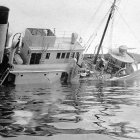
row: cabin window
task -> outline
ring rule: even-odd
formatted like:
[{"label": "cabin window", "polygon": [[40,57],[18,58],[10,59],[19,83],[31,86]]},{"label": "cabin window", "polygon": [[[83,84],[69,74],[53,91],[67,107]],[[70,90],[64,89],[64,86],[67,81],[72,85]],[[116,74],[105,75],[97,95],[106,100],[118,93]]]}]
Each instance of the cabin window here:
[{"label": "cabin window", "polygon": [[56,59],[59,59],[61,54],[62,53],[57,53]]},{"label": "cabin window", "polygon": [[71,57],[74,58],[75,54],[75,52],[73,52],[72,54],[71,52]]},{"label": "cabin window", "polygon": [[62,53],[61,58],[64,59],[65,58],[65,54],[67,53]]},{"label": "cabin window", "polygon": [[50,57],[50,53],[46,53],[46,59],[49,59]]},{"label": "cabin window", "polygon": [[70,53],[69,51],[66,55],[67,60],[68,59],[70,55]]},{"label": "cabin window", "polygon": [[41,57],[41,53],[32,53],[31,55],[30,64],[39,64]]}]

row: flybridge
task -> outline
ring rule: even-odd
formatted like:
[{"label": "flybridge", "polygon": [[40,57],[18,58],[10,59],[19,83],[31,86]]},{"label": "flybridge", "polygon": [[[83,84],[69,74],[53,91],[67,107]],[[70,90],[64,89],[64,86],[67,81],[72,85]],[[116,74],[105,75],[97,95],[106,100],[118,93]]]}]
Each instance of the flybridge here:
[{"label": "flybridge", "polygon": [[31,50],[45,50],[43,51],[50,50],[71,50],[75,49],[78,50],[82,50],[84,49],[82,45],[80,45],[79,37],[77,33],[71,33],[71,36],[69,33],[69,37],[67,34],[62,36],[57,36],[49,29],[32,28],[27,28],[25,31],[25,33],[22,39],[24,44],[24,45],[28,46]]},{"label": "flybridge", "polygon": [[46,49],[50,47],[53,47],[55,43],[56,37],[53,32],[49,29],[44,29],[32,28],[28,28],[25,30],[25,34],[23,38],[23,42],[27,42],[25,43],[30,47],[42,47],[42,49]]}]

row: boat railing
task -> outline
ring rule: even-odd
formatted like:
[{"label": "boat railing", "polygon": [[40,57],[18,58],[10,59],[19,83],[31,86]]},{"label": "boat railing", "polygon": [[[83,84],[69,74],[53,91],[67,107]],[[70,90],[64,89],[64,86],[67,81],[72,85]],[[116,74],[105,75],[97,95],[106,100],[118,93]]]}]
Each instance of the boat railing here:
[{"label": "boat railing", "polygon": [[75,42],[76,41],[80,43],[84,43],[82,37],[78,34],[74,32],[70,31],[59,31],[55,32],[56,37],[59,38],[63,39],[63,41],[65,41],[69,40],[73,42],[74,41]]},{"label": "boat railing", "polygon": [[66,38],[64,37],[68,38],[66,37],[71,37],[72,33],[71,31],[55,31],[55,34],[56,36]]}]

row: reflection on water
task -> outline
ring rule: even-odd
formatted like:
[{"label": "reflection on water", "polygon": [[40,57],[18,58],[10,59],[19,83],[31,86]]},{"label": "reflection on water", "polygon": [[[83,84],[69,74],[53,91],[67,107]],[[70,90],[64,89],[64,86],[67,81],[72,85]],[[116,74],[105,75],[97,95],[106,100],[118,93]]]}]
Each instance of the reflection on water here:
[{"label": "reflection on water", "polygon": [[95,133],[109,135],[116,137],[126,138],[131,139],[135,138],[140,139],[140,86],[140,81],[132,81],[128,83],[120,82],[108,82],[81,80],[79,84],[57,85],[48,86],[44,85],[34,85],[10,87],[0,87],[0,135],[4,137],[16,137],[20,135],[41,136],[49,136],[63,134],[84,134]]}]

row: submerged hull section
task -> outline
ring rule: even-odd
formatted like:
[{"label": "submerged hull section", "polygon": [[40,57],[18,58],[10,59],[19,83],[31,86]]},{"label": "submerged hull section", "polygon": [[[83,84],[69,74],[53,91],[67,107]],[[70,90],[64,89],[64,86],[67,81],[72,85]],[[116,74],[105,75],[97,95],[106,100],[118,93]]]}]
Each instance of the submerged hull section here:
[{"label": "submerged hull section", "polygon": [[43,72],[39,71],[41,72],[37,71],[36,72],[34,71],[35,72],[28,71],[24,72],[20,71],[22,72],[12,72],[15,76],[14,84],[16,85],[21,84],[34,84],[41,83],[50,84],[55,82],[58,81],[59,81],[60,83],[61,77],[62,72]]},{"label": "submerged hull section", "polygon": [[120,77],[114,77],[108,80],[110,80],[111,81],[120,80],[124,81],[123,80],[125,81],[130,80],[135,80],[140,79],[140,70],[139,70],[137,71],[136,71],[133,73],[132,74]]},{"label": "submerged hull section", "polygon": [[[78,73],[76,73],[75,72],[76,66],[75,69],[72,67],[71,68],[69,64],[46,64],[48,65],[41,64],[43,65],[39,64],[41,65],[15,65],[13,70],[10,71],[10,74],[8,80],[9,82],[15,84],[13,85],[24,84],[34,84],[41,83],[50,84],[58,82],[69,82],[76,79],[77,80],[79,76],[78,77]],[[73,70],[74,69],[74,73],[72,72]],[[76,71],[78,72],[78,70]]]},{"label": "submerged hull section", "polygon": [[27,72],[25,73],[15,73],[15,79],[13,84],[15,85],[30,84],[51,84],[55,83],[68,82],[75,82],[79,81],[79,77],[78,75],[72,78],[68,79],[68,77],[63,77],[62,79],[62,72]]}]

